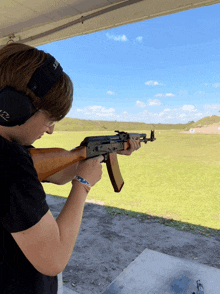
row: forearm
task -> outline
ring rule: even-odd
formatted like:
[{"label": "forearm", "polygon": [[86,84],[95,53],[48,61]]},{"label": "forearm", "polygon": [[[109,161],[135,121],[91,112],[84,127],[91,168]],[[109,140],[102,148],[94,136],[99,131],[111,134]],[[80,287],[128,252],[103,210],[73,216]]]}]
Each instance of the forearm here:
[{"label": "forearm", "polygon": [[59,185],[63,185],[69,182],[73,179],[76,174],[76,170],[77,170],[78,163],[75,163],[68,167],[53,175],[47,178],[46,180],[50,181],[52,183]]},{"label": "forearm", "polygon": [[69,196],[64,206],[56,220],[59,228],[60,238],[60,246],[59,255],[57,255],[59,268],[63,271],[67,264],[72,254],[78,235],[81,224],[84,208],[86,197],[88,193],[86,191],[82,184],[76,181],[73,181],[73,185]]}]

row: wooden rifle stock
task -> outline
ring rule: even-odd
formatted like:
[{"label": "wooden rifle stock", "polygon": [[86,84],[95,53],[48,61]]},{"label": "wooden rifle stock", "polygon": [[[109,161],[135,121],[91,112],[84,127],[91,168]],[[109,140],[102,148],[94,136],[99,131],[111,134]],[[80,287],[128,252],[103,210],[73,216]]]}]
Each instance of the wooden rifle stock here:
[{"label": "wooden rifle stock", "polygon": [[60,148],[33,148],[29,149],[34,165],[35,168],[37,172],[39,181],[41,182],[45,180],[52,175],[77,162],[86,159],[86,148],[87,147],[83,146],[70,151]]},{"label": "wooden rifle stock", "polygon": [[[85,160],[87,158],[86,149],[85,145],[74,149],[70,151],[60,148],[33,148],[29,149],[35,168],[37,172],[39,181],[41,182],[45,180],[49,177],[58,172],[75,163],[79,161]],[[120,192],[124,184],[123,178],[122,178],[119,167],[116,152],[107,154],[107,158],[106,163],[109,176],[113,187],[115,192]],[[125,141],[124,146],[125,150],[129,148],[129,144]]]}]

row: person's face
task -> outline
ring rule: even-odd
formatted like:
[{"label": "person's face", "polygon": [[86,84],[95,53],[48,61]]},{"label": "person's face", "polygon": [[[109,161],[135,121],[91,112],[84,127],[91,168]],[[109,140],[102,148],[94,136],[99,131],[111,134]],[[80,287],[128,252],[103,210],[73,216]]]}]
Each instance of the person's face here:
[{"label": "person's face", "polygon": [[29,145],[33,144],[36,140],[40,139],[44,133],[51,134],[53,133],[54,129],[54,122],[50,121],[49,117],[45,112],[39,111],[38,111],[22,125],[21,126],[9,127],[10,128],[5,127],[1,130],[0,128],[0,134],[4,137],[10,141],[14,141],[22,145]]},{"label": "person's face", "polygon": [[55,122],[51,121],[50,120],[48,115],[44,112],[39,111],[34,115],[24,124],[23,134],[24,144],[22,145],[29,145],[33,144],[33,142],[41,138],[44,134],[44,133],[51,134],[52,134],[54,130]]}]

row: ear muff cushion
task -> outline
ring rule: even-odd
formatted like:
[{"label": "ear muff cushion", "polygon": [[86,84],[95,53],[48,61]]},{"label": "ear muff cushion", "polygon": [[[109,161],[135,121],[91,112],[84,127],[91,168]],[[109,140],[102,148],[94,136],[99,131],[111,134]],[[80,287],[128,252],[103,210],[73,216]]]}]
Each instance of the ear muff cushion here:
[{"label": "ear muff cushion", "polygon": [[14,88],[10,87],[6,87],[0,90],[0,125],[5,126],[12,126],[19,125],[23,124],[26,120],[30,118],[34,109],[35,109],[34,105],[33,105],[30,97],[25,94],[26,93],[16,91]]}]

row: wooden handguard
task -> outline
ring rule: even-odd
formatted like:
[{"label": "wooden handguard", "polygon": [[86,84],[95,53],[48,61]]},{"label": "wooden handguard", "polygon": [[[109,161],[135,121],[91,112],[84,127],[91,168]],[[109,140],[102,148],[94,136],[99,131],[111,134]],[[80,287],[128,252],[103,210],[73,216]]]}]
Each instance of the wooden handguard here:
[{"label": "wooden handguard", "polygon": [[109,153],[108,156],[106,163],[109,176],[113,187],[115,192],[120,192],[124,184],[123,178],[122,178],[119,167],[118,163],[117,156],[116,152],[112,153]]}]

